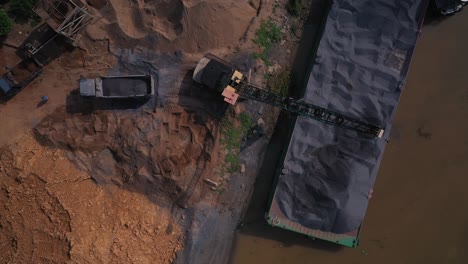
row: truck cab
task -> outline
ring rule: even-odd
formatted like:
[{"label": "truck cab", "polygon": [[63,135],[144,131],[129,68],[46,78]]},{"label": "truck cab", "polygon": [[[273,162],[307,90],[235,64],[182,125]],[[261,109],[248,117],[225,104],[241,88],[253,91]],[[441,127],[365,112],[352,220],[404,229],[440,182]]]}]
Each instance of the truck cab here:
[{"label": "truck cab", "polygon": [[0,81],[0,96],[2,96],[8,94],[11,90],[12,88],[9,83],[5,78],[1,78]]}]

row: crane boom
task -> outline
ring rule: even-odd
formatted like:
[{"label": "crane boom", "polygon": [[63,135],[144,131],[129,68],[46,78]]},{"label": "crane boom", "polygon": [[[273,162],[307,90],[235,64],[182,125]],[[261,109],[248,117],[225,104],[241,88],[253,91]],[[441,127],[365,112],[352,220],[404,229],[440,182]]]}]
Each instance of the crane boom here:
[{"label": "crane boom", "polygon": [[212,90],[222,93],[225,101],[234,105],[239,97],[245,98],[261,102],[281,108],[288,112],[307,117],[320,121],[324,123],[352,130],[368,136],[381,138],[384,133],[384,128],[364,122],[337,112],[333,111],[289,97],[282,96],[256,86],[246,81],[242,73],[234,69],[232,65],[213,55],[209,54],[200,60],[194,71],[193,78],[194,81]]},{"label": "crane boom", "polygon": [[384,130],[381,127],[366,123],[358,120],[324,108],[314,105],[306,103],[300,100],[296,100],[290,97],[283,97],[269,91],[241,81],[238,85],[233,86],[241,98],[242,97],[261,102],[281,108],[288,112],[307,117],[320,121],[324,123],[352,130],[375,137],[383,137]]}]

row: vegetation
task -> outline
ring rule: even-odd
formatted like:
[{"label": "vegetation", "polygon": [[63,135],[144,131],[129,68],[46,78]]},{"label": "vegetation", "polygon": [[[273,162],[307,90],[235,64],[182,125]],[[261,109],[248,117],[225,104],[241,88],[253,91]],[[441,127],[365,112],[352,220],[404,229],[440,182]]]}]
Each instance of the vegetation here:
[{"label": "vegetation", "polygon": [[224,146],[228,153],[225,158],[225,162],[226,170],[231,173],[238,171],[240,166],[239,154],[243,136],[252,128],[254,124],[251,117],[245,113],[241,113],[236,120],[234,119],[226,117],[222,120],[221,129],[222,137],[221,142]]},{"label": "vegetation", "polygon": [[240,113],[239,118],[238,118],[240,122],[240,127],[243,134],[247,133],[254,125],[254,123],[250,115],[249,115],[245,113]]},{"label": "vegetation", "polygon": [[292,15],[298,17],[302,15],[305,9],[304,0],[289,0],[286,6],[287,11]]},{"label": "vegetation", "polygon": [[33,11],[34,6],[37,4],[38,0],[11,0],[10,11],[15,17],[22,20],[26,20],[31,18],[35,16],[34,12]]},{"label": "vegetation", "polygon": [[267,58],[267,54],[272,46],[276,43],[280,41],[281,37],[281,28],[277,25],[270,19],[268,20],[262,20],[260,27],[256,32],[256,38],[252,41],[259,46],[262,50],[260,53],[256,54],[256,57],[262,59],[267,65],[271,65],[270,64]]},{"label": "vegetation", "polygon": [[13,25],[13,23],[4,10],[0,10],[0,36],[2,36],[6,35],[10,32]]},{"label": "vegetation", "polygon": [[286,69],[278,71],[277,71],[273,73],[274,74],[268,76],[267,81],[267,85],[269,89],[273,92],[282,96],[286,96],[288,94],[288,90],[291,82],[291,78],[290,71]]}]

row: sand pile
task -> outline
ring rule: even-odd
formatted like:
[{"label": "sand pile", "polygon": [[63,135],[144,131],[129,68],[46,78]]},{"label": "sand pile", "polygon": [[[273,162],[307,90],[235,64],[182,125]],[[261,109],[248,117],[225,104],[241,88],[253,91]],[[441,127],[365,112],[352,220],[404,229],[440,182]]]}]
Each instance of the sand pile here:
[{"label": "sand pile", "polygon": [[180,226],[171,219],[171,212],[167,209],[159,206],[150,201],[157,198],[109,186],[103,188],[90,179],[88,174],[77,169],[66,157],[64,151],[41,146],[32,136],[26,136],[16,145],[0,150],[0,202],[2,206],[0,217],[0,263],[63,263],[67,262],[78,263],[171,263],[181,248],[183,238]]},{"label": "sand pile", "polygon": [[23,169],[30,166],[34,161],[35,151],[22,152],[20,156],[17,150],[5,149],[0,155],[0,165],[2,177],[0,183],[0,202],[3,208],[0,217],[0,246],[2,250],[0,257],[0,262],[7,263],[14,261],[24,261],[57,263],[69,260],[68,255],[71,245],[67,235],[71,230],[70,216],[58,199],[45,188],[47,183],[43,178],[44,168],[36,170]]},{"label": "sand pile", "polygon": [[213,148],[213,136],[208,124],[203,123],[200,117],[175,106],[167,108],[156,113],[141,111],[97,111],[89,115],[67,114],[63,110],[44,119],[35,129],[36,133],[44,143],[59,147],[64,147],[68,150],[67,155],[79,168],[90,173],[91,177],[100,185],[112,185],[116,184],[127,189],[144,193],[163,193],[174,199],[179,197],[188,187],[197,168],[197,159],[208,153],[207,160]]},{"label": "sand pile", "polygon": [[92,6],[97,7],[95,11],[100,17],[97,22],[89,26],[87,30],[89,36],[95,39],[111,38],[116,46],[123,47],[132,47],[137,45],[160,50],[167,48],[177,49],[189,52],[205,51],[209,49],[222,48],[236,45],[238,41],[246,32],[252,20],[256,15],[260,0],[249,1],[245,0],[236,1],[214,0],[175,0],[171,1],[157,0],[111,0],[105,5],[97,1],[93,1]]}]

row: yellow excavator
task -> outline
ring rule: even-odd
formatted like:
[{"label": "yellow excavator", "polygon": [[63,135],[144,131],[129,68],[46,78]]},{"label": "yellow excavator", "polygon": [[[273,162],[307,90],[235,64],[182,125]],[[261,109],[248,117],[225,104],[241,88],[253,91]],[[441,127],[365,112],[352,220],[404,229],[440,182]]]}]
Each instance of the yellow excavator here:
[{"label": "yellow excavator", "polygon": [[322,122],[328,124],[356,131],[364,135],[381,138],[385,131],[382,127],[366,123],[340,113],[333,111],[289,97],[276,94],[252,84],[247,81],[244,75],[229,63],[211,54],[206,54],[198,63],[193,74],[193,81],[198,84],[214,92],[219,93],[224,97],[224,101],[235,106],[239,98],[245,98],[261,102],[281,108],[291,113],[311,118]]}]

